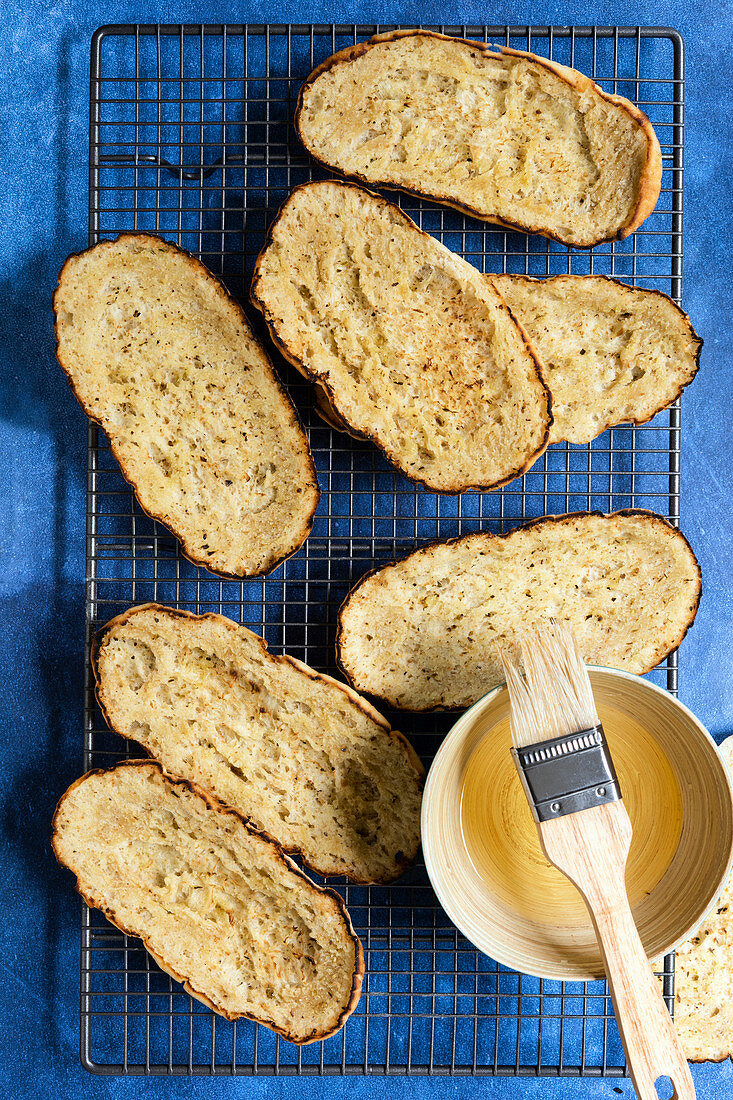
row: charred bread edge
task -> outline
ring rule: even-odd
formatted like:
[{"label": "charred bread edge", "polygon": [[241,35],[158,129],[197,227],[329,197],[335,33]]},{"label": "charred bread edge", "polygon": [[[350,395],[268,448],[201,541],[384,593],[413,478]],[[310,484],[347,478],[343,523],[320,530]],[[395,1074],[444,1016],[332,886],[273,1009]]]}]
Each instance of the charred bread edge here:
[{"label": "charred bread edge", "polygon": [[[251,302],[263,315],[273,342],[284,357],[306,378],[317,383],[319,404],[325,399],[330,407],[331,416],[346,423],[332,389],[323,377],[310,371],[304,362],[296,357],[280,339],[275,330],[276,319],[258,294],[257,288],[263,256],[272,242],[275,227],[297,192],[326,183],[368,194],[393,210],[419,234],[436,244],[436,239],[418,227],[414,221],[397,206],[376,192],[353,182],[332,179],[325,181],[311,181],[297,185],[286,198],[268,229],[265,242],[256,260],[250,295]],[[521,339],[534,363],[535,370],[546,395],[546,425],[543,441],[521,466],[500,480],[489,484],[477,483],[455,486],[436,486],[407,472],[399,461],[373,433],[362,433],[349,426],[348,433],[358,439],[371,441],[402,474],[431,492],[455,494],[466,491],[497,489],[525,473],[546,450],[553,421],[551,394],[546,382],[538,355],[523,328],[519,324],[498,290],[491,286],[499,301],[499,308],[505,310],[518,330]],[[326,416],[326,420],[333,428],[336,424]]]},{"label": "charred bread edge", "polygon": [[[288,870],[293,872],[314,890],[335,900],[348,935],[354,946],[354,974],[349,1001],[340,1014],[337,1024],[328,1032],[312,1034],[304,1039],[295,1039],[284,1030],[265,1020],[248,1013],[230,1013],[214,1004],[207,995],[193,988],[185,977],[176,972],[163,962],[162,969],[182,984],[188,993],[230,1021],[243,1018],[264,1024],[290,1041],[300,1045],[328,1038],[339,1030],[358,1003],[365,970],[363,947],[353,928],[350,916],[343,900],[337,892],[327,887],[318,886],[292,861],[277,842],[265,832],[255,828],[247,818],[222,803],[211,794],[193,782],[169,774],[156,760],[141,759],[123,761],[109,768],[92,769],[74,781],[59,799],[52,822],[52,846],[58,862],[66,867],[56,848],[57,821],[64,799],[88,777],[94,775],[105,775],[121,768],[152,767],[158,771],[166,783],[187,788],[202,799],[211,810],[235,816],[251,834],[258,836],[272,844],[276,855]],[[100,909],[111,923],[125,934],[142,940],[151,956],[158,962],[160,956],[151,950],[140,933],[125,927],[96,899],[82,890],[74,871],[77,891],[90,907]]]},{"label": "charred bread edge", "polygon": [[[405,748],[408,760],[415,771],[419,790],[423,788],[425,776],[424,766],[409,740],[400,732],[391,728],[390,724],[369,701],[364,698],[349,684],[343,683],[326,674],[318,672],[287,654],[279,655],[270,653],[265,639],[251,631],[256,639],[263,653],[278,664],[289,664],[312,680],[326,683],[339,689],[369,718],[376,722],[386,734]],[[121,731],[113,722],[104,701],[98,670],[99,651],[105,643],[107,634],[132,619],[140,611],[158,611],[164,614],[199,621],[209,619],[221,621],[230,629],[236,632],[247,628],[220,614],[213,612],[198,615],[186,610],[172,608],[153,602],[148,602],[131,608],[110,620],[92,638],[90,658],[95,684],[95,694],[102,713],[109,727],[120,736],[130,740],[135,740]],[[328,868],[324,865],[316,867],[305,858],[297,846],[287,847],[279,841],[274,841],[286,854],[296,854],[315,872],[323,875],[344,874],[352,881],[361,885],[376,884],[373,879],[363,879],[337,868]],[[403,858],[398,862],[394,875],[379,879],[377,884],[386,884],[398,878],[416,860],[419,850],[419,840],[414,852],[403,853]]]},{"label": "charred bread edge", "polygon": [[[443,540],[433,540],[397,558],[369,570],[352,586],[341,605],[337,614],[335,645],[338,665],[352,684],[353,678],[342,656],[343,612],[350,600],[368,579],[380,572],[398,565],[407,558],[428,553],[438,546],[455,544],[473,539],[505,539],[516,532],[547,524],[571,523],[580,518],[594,516],[609,519],[625,516],[647,518],[670,530],[682,539],[689,551],[697,571],[697,595],[687,623],[674,643],[659,651],[653,664],[648,666],[641,675],[650,671],[680,645],[694,621],[702,594],[702,575],[698,560],[689,542],[680,529],[664,517],[648,509],[628,508],[608,513],[597,511],[580,511],[540,517],[500,534],[487,531],[478,531]],[[466,710],[462,706],[433,706],[415,709],[410,708],[408,713],[419,713]],[[396,709],[402,709],[393,700],[375,696]]]},{"label": "charred bread edge", "polygon": [[[673,396],[656,407],[654,411],[644,418],[630,418],[614,422],[610,427],[620,424],[631,424],[636,426],[647,423],[661,411],[667,408],[679,398],[684,390],[694,379],[699,370],[701,353],[704,342],[698,335],[693,327],[689,316],[670,296],[659,290],[637,287],[607,275],[588,275],[566,274],[544,277],[537,277],[516,273],[486,273],[485,277],[492,282],[496,278],[509,278],[513,281],[520,281],[544,284],[560,279],[565,280],[569,279],[581,281],[588,279],[600,279],[640,294],[657,296],[669,302],[686,323],[691,337],[696,344],[694,367],[680,384]],[[327,396],[316,383],[316,412],[329,426],[338,431],[346,433],[357,439],[365,438],[349,427],[330,405]],[[517,324],[522,323],[515,317]]]},{"label": "charred bread edge", "polygon": [[320,500],[320,488],[307,434],[290,397],[284,389],[267,350],[255,334],[242,306],[229,292],[223,284],[198,258],[179,246],[155,234],[136,232],[123,232],[113,239],[105,239],[87,249],[69,255],[60,269],[57,287],[53,294],[54,328],[56,339],[56,357],[67,377],[74,395],[89,419],[103,426],[81,399],[70,373],[59,352],[57,298],[66,266],[77,258],[102,246],[114,244],[124,238],[162,243],[168,248],[182,254],[198,275],[200,269],[238,313],[253,341],[258,345],[270,370],[275,387],[289,409],[292,427],[302,435],[306,462],[309,466],[315,492],[315,503],[298,545],[282,556],[269,560],[257,573],[235,574],[226,573],[212,569],[210,561],[197,558],[167,518],[144,507],[139,498],[136,485],[127,471],[119,456],[114,440],[106,433],[110,448],[126,481],[130,484],[140,507],[147,516],[162,523],[176,538],[180,545],[183,554],[193,565],[201,567],[218,576],[233,579],[249,578],[268,574],[299,550],[311,531],[314,517]]},{"label": "charred bread edge", "polygon": [[[647,156],[639,181],[637,203],[630,217],[615,234],[581,244],[573,241],[572,247],[587,248],[612,241],[625,239],[639,227],[654,210],[661,191],[662,165],[661,149],[654,130],[647,116],[626,98],[603,91],[592,79],[578,71],[528,52],[500,46],[497,54],[488,43],[416,29],[402,29],[375,36],[365,42],[348,47],[332,55],[323,62],[306,78],[299,93],[294,120],[296,133],[309,153],[318,164],[330,171],[342,171],[317,157],[304,139],[300,125],[304,91],[321,75],[336,65],[353,61],[375,45],[386,43],[404,37],[429,37],[465,44],[493,57],[508,55],[528,59],[551,71],[577,90],[589,85],[605,100],[625,110],[642,128],[647,140]],[[549,231],[518,222],[512,222],[495,217],[489,218],[472,208],[446,197],[440,197],[393,183],[376,184],[357,173],[347,173],[351,177],[371,186],[379,185],[402,191],[413,196],[449,206],[475,218],[525,233],[537,233],[565,245],[570,243]]]},{"label": "charred bread edge", "polygon": [[659,290],[635,286],[604,274],[583,275],[573,274],[562,274],[545,277],[536,277],[518,273],[497,273],[486,273],[488,279],[509,277],[513,280],[542,284],[550,283],[556,280],[568,280],[583,281],[587,279],[600,279],[633,292],[637,292],[645,296],[656,296],[670,303],[686,324],[691,338],[696,345],[694,366],[686,380],[682,381],[672,397],[656,407],[654,411],[644,418],[630,418],[608,426],[613,428],[619,424],[630,424],[636,426],[648,423],[660,412],[669,407],[679,398],[685,389],[694,379],[699,371],[701,354],[704,342],[694,329],[689,315],[674,300],[671,296]]}]

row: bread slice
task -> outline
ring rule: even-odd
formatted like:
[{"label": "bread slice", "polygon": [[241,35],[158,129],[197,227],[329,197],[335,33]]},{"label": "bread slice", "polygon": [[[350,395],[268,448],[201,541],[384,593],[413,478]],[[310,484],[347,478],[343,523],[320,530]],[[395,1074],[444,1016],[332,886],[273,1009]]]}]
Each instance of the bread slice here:
[{"label": "bread slice", "polygon": [[290,402],[239,306],[200,262],[173,245],[147,234],[126,234],[66,260],[54,298],[59,359],[85,412],[104,428],[112,450],[145,511],[172,529],[189,560],[223,575],[252,576],[267,572],[300,547],[310,530],[320,494],[307,439]]},{"label": "bread slice", "polygon": [[92,655],[99,702],[113,730],[138,742],[169,771],[201,785],[273,837],[286,851],[299,854],[309,866],[325,875],[346,875],[359,882],[387,882],[398,876],[417,855],[423,768],[412,747],[374,708],[348,687],[292,658],[269,655],[264,639],[217,613],[198,616],[153,604],[133,608],[109,622],[97,636]]},{"label": "bread slice", "polygon": [[648,118],[624,97],[605,93],[582,73],[528,53],[421,31],[393,31],[336,53],[309,75],[300,92],[295,127],[306,148],[320,163],[367,184],[395,187],[451,206],[482,219],[583,247],[626,237],[642,224],[655,207],[660,193],[662,166],[660,146]]},{"label": "bread slice", "polygon": [[490,277],[530,339],[541,361],[543,375],[552,395],[553,423],[550,430],[550,444],[563,440],[585,444],[611,426],[625,422],[644,423],[673,402],[697,373],[702,344],[687,316],[665,293],[633,287],[604,276],[561,275],[543,280],[519,275],[499,275]]},{"label": "bread slice", "polygon": [[[717,902],[694,936],[677,948],[675,960],[675,1022],[686,1057],[693,1062],[720,1061],[733,1056],[733,879],[729,879]],[[729,769],[733,772],[733,737],[727,737],[719,747]]]},{"label": "bread slice", "polygon": [[190,994],[230,1020],[245,1017],[266,1025],[296,1044],[325,1038],[339,1029],[358,1002],[364,969],[363,951],[341,898],[335,893],[312,883],[270,838],[255,831],[235,812],[223,807],[194,784],[167,775],[156,762],[131,761],[105,771],[93,771],[78,779],[61,798],[53,821],[53,845],[57,858],[76,875],[78,889],[89,905],[97,907],[123,932],[139,938],[161,968],[183,984]]},{"label": "bread slice", "polygon": [[[514,274],[489,276],[530,340],[541,365],[544,380],[551,392],[553,421],[548,442],[587,443],[608,428],[626,422],[643,424],[675,401],[697,373],[703,341],[696,334],[687,315],[662,292],[632,287],[605,276],[564,275],[542,279]],[[351,431],[330,404],[326,394],[318,388],[315,403],[320,416],[336,430]]]},{"label": "bread slice", "polygon": [[518,660],[518,633],[549,615],[569,624],[576,634],[586,661],[641,674],[650,670],[679,644],[695,616],[701,592],[700,570],[692,550],[682,534],[659,515],[632,509],[611,514],[576,513],[544,518],[500,536],[482,532],[425,547],[362,578],[347,596],[339,615],[337,643],[341,665],[355,687],[400,708],[417,711],[466,707],[504,680],[498,652],[503,647]]},{"label": "bread slice", "polygon": [[373,440],[403,473],[433,490],[451,492],[500,486],[525,471],[545,448],[551,418],[548,396],[532,350],[497,291],[476,269],[419,229],[398,207],[361,188],[332,180],[298,186],[283,206],[256,265],[251,301],[263,312],[273,339],[286,357],[320,386],[337,415],[357,434]]}]

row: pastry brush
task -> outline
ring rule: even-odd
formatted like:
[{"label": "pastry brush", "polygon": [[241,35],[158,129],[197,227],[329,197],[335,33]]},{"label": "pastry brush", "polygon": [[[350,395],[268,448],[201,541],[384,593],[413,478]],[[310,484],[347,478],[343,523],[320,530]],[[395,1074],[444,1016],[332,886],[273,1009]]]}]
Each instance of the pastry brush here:
[{"label": "pastry brush", "polygon": [[600,948],[631,1079],[641,1100],[658,1100],[657,1079],[668,1076],[674,1087],[673,1097],[686,1100],[695,1096],[691,1074],[657,980],[649,964],[629,904],[625,883],[625,868],[633,833],[594,700],[590,679],[572,632],[554,620],[525,636],[521,645],[525,676],[505,654],[501,654],[511,703],[512,753],[537,825],[541,845],[549,861],[575,884],[588,907]]}]

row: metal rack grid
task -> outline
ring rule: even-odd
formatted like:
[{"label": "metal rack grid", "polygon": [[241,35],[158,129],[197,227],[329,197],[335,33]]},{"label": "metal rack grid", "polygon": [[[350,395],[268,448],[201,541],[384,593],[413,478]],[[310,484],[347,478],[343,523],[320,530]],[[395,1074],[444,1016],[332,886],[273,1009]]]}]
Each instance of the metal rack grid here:
[{"label": "metal rack grid", "polygon": [[[453,927],[437,904],[421,863],[391,887],[358,887],[330,879],[345,898],[366,953],[366,977],[360,1006],[341,1032],[325,1042],[299,1049],[247,1021],[231,1024],[213,1015],[157,969],[139,943],[117,932],[98,913],[83,909],[81,966],[81,1054],[87,1069],[104,1074],[291,1074],[356,1073],[622,1075],[623,1055],[605,985],[543,981],[514,973],[477,952]],[[349,586],[375,564],[408,551],[424,540],[482,529],[502,531],[543,513],[642,506],[679,520],[680,421],[678,405],[641,427],[615,427],[588,446],[554,445],[527,474],[496,493],[441,496],[419,489],[394,471],[371,446],[331,431],[314,413],[311,388],[281,360],[276,360],[310,435],[323,495],[312,533],[301,551],[264,580],[225,581],[185,561],[167,530],[143,514],[112,458],[102,432],[89,427],[86,611],[88,643],[95,628],[130,605],[151,599],[195,611],[218,610],[262,633],[275,653],[285,650],[319,669],[334,671],[334,615]],[[104,26],[93,37],[91,65],[89,244],[134,229],[158,232],[198,255],[245,302],[252,268],[268,223],[293,185],[326,174],[315,168],[292,134],[292,116],[300,83],[313,67],[335,50],[390,27],[352,25]],[[593,76],[604,89],[628,96],[649,115],[661,142],[664,167],[662,196],[656,210],[630,240],[583,251],[499,229],[403,195],[398,201],[418,223],[486,272],[601,273],[682,296],[683,45],[678,33],[669,29],[442,26],[442,32],[514,46],[575,66]],[[84,767],[108,765],[128,751],[98,714],[87,669]],[[392,716],[428,763],[452,719]],[[651,676],[674,692],[678,686],[675,654]],[[672,996],[673,959],[665,959],[665,994]]]}]

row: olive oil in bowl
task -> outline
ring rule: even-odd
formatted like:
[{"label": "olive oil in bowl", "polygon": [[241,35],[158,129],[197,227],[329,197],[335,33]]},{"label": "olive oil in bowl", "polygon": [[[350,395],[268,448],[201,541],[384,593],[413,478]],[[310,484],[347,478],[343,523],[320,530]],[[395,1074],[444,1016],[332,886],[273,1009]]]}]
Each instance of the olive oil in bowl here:
[{"label": "olive oil in bowl", "polygon": [[[437,752],[425,784],[421,820],[422,844],[428,875],[442,907],[464,935],[492,959],[521,972],[551,979],[583,981],[604,976],[604,966],[591,918],[577,889],[547,862],[539,847],[537,831],[510,752],[508,691],[501,685],[459,717]],[[727,768],[709,734],[691,712],[669,694],[643,678],[620,671],[596,667],[589,670],[596,704],[606,733],[634,830],[627,870],[627,887],[634,918],[649,959],[661,957],[695,930],[718,895],[733,861],[733,799]]]},{"label": "olive oil in bowl", "polygon": [[[541,850],[534,822],[510,752],[511,740],[507,718],[483,738],[473,752],[466,767],[461,794],[460,811],[462,838],[473,866],[495,895],[512,909],[533,920],[553,924],[585,924],[589,918],[581,896],[573,884],[547,861]],[[652,891],[665,873],[676,851],[682,828],[682,797],[679,782],[665,753],[639,722],[610,704],[598,705],[599,716],[607,737],[634,832],[627,870],[627,888],[632,906]],[[664,805],[664,815],[650,811]]]}]

